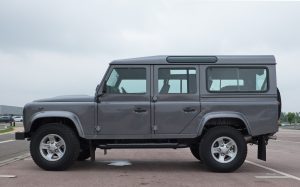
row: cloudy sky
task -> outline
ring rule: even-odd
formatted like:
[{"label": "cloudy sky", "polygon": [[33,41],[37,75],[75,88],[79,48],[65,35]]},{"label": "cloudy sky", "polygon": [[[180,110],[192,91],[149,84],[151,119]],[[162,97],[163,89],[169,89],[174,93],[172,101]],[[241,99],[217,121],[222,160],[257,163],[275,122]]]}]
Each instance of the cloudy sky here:
[{"label": "cloudy sky", "polygon": [[26,103],[36,99],[61,95],[80,94],[93,95],[96,86],[101,79],[110,61],[122,58],[168,54],[183,55],[205,55],[209,54],[232,55],[269,54],[275,55],[277,62],[278,85],[282,93],[284,111],[299,111],[300,79],[299,63],[300,47],[300,2],[208,2],[187,0],[151,1],[132,0],[128,1],[113,1],[109,0],[97,1],[64,1],[0,0],[0,104],[22,106]]}]

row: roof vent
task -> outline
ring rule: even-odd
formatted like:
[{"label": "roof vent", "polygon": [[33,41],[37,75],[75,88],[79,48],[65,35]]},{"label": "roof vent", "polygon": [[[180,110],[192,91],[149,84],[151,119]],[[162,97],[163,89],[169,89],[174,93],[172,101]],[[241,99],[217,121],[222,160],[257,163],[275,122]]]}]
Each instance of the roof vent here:
[{"label": "roof vent", "polygon": [[216,63],[218,60],[219,59],[215,56],[168,56],[166,59],[168,63]]}]

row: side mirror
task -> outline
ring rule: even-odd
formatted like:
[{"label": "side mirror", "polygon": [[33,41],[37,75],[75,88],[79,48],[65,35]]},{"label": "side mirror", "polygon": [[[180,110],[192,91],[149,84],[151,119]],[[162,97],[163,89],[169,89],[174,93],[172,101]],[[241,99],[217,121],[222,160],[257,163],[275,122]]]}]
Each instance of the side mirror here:
[{"label": "side mirror", "polygon": [[95,90],[96,93],[98,93],[100,86],[100,84],[98,84]]},{"label": "side mirror", "polygon": [[102,94],[107,93],[107,81],[105,80],[103,85]]},{"label": "side mirror", "polygon": [[98,99],[99,95],[98,93],[100,88],[100,84],[98,84],[95,90],[95,99],[98,103]]},{"label": "side mirror", "polygon": [[97,85],[96,90],[96,96],[99,97],[100,97],[107,92],[107,85],[106,87],[107,81],[104,81],[103,87],[101,91],[100,87],[101,89],[101,85],[99,84]]}]

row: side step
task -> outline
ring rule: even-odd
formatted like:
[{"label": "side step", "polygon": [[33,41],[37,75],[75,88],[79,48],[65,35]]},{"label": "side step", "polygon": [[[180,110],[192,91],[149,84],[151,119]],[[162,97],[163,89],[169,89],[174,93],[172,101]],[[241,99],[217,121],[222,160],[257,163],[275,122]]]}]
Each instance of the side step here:
[{"label": "side step", "polygon": [[189,146],[185,144],[173,143],[131,143],[129,144],[109,144],[99,145],[96,147],[103,149],[117,149],[134,148],[185,148]]}]

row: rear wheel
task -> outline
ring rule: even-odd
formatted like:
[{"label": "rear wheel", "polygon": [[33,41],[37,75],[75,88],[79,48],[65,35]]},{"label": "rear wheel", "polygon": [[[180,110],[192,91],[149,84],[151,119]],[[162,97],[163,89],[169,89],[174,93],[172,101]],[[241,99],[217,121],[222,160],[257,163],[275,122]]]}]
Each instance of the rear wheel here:
[{"label": "rear wheel", "polygon": [[278,88],[277,89],[277,99],[279,104],[278,105],[278,121],[280,119],[282,107],[281,94]]},{"label": "rear wheel", "polygon": [[207,133],[206,133],[201,141],[200,146],[200,155],[204,163],[210,170],[218,172],[229,172],[233,171],[237,169],[242,165],[246,158],[247,152],[247,145],[243,136],[240,132],[235,129],[231,127],[216,127],[209,129]]},{"label": "rear wheel", "polygon": [[30,149],[31,155],[35,163],[40,167],[46,170],[53,170],[51,171],[60,170],[64,170],[71,166],[78,157],[80,147],[78,138],[75,132],[69,127],[62,124],[56,124],[47,124],[42,126],[36,130],[33,134],[30,144]]}]

